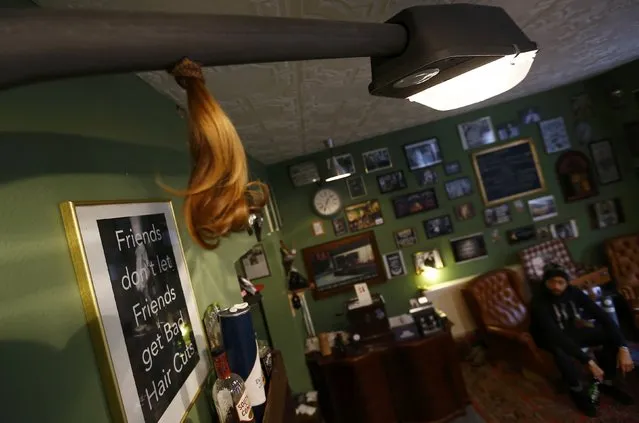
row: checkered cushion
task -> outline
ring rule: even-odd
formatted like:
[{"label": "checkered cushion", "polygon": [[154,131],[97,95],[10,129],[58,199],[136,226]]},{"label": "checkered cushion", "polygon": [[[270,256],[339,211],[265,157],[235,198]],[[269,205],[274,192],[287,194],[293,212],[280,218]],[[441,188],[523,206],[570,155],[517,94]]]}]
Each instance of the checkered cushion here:
[{"label": "checkered cushion", "polygon": [[530,281],[536,281],[541,279],[543,275],[543,267],[550,263],[558,264],[564,268],[571,277],[577,276],[577,267],[573,261],[565,244],[562,240],[550,240],[522,250],[519,253],[520,260],[526,276]]}]

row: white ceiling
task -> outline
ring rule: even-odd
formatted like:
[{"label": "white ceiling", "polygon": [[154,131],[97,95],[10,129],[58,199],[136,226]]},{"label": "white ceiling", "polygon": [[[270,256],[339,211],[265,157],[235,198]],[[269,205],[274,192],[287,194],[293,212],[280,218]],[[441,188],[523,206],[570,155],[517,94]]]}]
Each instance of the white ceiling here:
[{"label": "white ceiling", "polygon": [[[407,101],[373,97],[368,94],[367,86],[370,81],[369,59],[364,58],[234,66],[207,69],[206,75],[209,88],[233,120],[249,154],[261,161],[268,164],[303,155],[322,149],[324,139],[330,137],[339,145],[435,120],[461,111],[442,113]],[[467,0],[463,3],[481,3],[503,7],[531,39],[539,44],[540,51],[527,79],[512,91],[474,107],[479,107],[542,91],[596,74],[639,57],[639,0],[509,0],[477,1]],[[402,9],[414,5],[460,3],[451,0],[171,0],[37,0],[42,7],[97,8],[108,9],[263,15],[382,22]],[[143,79],[161,92],[184,105],[184,93],[165,72],[141,74]]]}]

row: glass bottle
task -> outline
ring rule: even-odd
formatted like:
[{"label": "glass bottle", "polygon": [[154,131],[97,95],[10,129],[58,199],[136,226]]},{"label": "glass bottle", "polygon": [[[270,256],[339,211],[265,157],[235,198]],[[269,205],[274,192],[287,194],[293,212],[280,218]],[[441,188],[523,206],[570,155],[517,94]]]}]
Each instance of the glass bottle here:
[{"label": "glass bottle", "polygon": [[250,401],[247,395],[244,382],[238,374],[231,373],[225,352],[221,352],[214,357],[214,364],[216,373],[218,378],[215,382],[212,391],[213,400],[217,411],[220,423],[231,423],[248,422],[255,423],[254,417]]}]

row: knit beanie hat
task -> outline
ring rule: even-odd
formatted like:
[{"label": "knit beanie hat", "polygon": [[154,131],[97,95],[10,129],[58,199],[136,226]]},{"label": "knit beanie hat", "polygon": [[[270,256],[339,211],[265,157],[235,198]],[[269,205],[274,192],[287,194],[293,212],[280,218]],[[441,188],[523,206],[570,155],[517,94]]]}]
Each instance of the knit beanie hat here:
[{"label": "knit beanie hat", "polygon": [[563,278],[567,281],[571,281],[571,277],[569,275],[562,267],[555,264],[552,264],[545,267],[542,279],[544,283],[549,280],[555,277],[559,277]]}]

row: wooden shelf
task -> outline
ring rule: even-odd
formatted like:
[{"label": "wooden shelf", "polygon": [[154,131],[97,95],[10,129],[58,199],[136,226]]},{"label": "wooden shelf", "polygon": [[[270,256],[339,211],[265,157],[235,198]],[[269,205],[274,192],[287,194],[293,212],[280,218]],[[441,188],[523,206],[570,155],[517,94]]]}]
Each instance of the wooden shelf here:
[{"label": "wooden shelf", "polygon": [[295,422],[295,405],[289,385],[286,371],[281,353],[279,350],[273,350],[273,367],[267,394],[267,400],[263,423],[272,423]]}]

